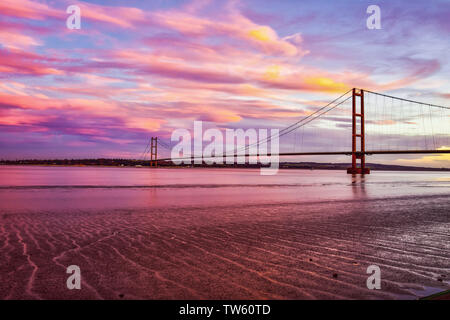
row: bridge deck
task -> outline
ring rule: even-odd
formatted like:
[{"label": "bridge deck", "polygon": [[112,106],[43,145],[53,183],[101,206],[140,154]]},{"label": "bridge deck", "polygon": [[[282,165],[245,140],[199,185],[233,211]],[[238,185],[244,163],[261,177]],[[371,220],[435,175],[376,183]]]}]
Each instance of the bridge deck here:
[{"label": "bridge deck", "polygon": [[[401,150],[391,151],[385,150],[387,151],[365,151],[365,155],[390,154],[445,154],[450,153],[450,150]],[[280,153],[277,155],[281,156],[296,156],[319,155],[350,155],[353,153],[350,151],[348,152],[302,152]],[[157,161],[187,160],[191,159],[197,159],[201,157],[197,157],[191,156],[193,157],[175,158],[172,159],[170,158],[157,159]],[[222,158],[232,157],[236,157],[238,155],[222,155],[224,156],[208,157],[203,157],[203,159]],[[245,156],[259,156],[259,154],[254,154],[250,155],[245,153]],[[270,156],[273,154],[269,153],[262,156]],[[239,156],[244,156],[243,154]]]}]

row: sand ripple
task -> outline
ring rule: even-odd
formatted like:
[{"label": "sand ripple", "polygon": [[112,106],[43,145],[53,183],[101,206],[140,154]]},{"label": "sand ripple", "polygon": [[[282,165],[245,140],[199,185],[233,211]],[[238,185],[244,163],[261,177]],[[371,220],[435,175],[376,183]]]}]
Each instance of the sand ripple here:
[{"label": "sand ripple", "polygon": [[[450,271],[450,202],[447,196],[426,196],[383,200],[334,201],[302,204],[237,206],[198,208],[136,209],[108,211],[59,211],[1,212],[0,221],[0,299],[118,299],[122,298],[155,299],[299,299],[373,298],[377,299],[414,298],[433,290],[449,288]],[[382,271],[382,290],[367,290],[366,285],[366,267],[373,264],[380,266]],[[82,290],[68,290],[66,286],[66,268],[70,265],[80,265],[82,276]]]}]

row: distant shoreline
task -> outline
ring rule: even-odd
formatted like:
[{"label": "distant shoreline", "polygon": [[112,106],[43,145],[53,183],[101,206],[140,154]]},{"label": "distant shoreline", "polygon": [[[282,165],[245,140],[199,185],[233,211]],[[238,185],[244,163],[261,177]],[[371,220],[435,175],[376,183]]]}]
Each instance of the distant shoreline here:
[{"label": "distant shoreline", "polygon": [[[22,165],[31,166],[50,166],[59,167],[63,166],[80,167],[150,167],[150,162],[146,160],[114,159],[54,159],[44,160],[30,159],[28,160],[0,160],[0,165],[7,165],[16,166]],[[352,164],[348,163],[327,163],[305,162],[280,162],[279,169],[294,169],[317,170],[345,170]],[[380,164],[374,163],[368,163],[367,165],[371,170],[394,171],[440,171],[449,172],[450,168],[440,168],[424,167]],[[158,167],[167,168],[198,168],[202,167],[209,168],[261,168],[261,165],[238,164],[230,165],[220,165],[216,164],[212,165],[201,164],[189,165],[173,165],[170,161],[158,162]]]}]

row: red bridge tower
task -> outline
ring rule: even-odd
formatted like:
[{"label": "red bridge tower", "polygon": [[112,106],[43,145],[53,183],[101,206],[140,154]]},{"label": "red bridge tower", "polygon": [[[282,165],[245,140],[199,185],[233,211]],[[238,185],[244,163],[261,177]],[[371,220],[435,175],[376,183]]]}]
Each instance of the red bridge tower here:
[{"label": "red bridge tower", "polygon": [[[370,169],[365,167],[365,143],[364,110],[364,91],[360,89],[353,88],[352,93],[352,167],[347,169],[347,174],[370,174]],[[360,108],[359,113],[357,110],[357,96],[360,100]],[[358,137],[360,140],[360,147],[358,151],[357,145],[357,141]],[[360,159],[360,167],[357,163],[357,159]],[[358,117],[361,121],[357,122]],[[359,127],[359,133],[357,128]]]},{"label": "red bridge tower", "polygon": [[150,166],[153,167],[157,167],[158,160],[157,159],[157,137],[151,137],[151,141],[150,152],[151,150],[150,159]]}]

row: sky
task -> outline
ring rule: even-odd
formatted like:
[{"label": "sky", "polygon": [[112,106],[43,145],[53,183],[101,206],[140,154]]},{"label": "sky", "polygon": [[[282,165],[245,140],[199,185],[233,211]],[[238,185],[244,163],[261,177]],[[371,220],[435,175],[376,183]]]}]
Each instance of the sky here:
[{"label": "sky", "polygon": [[[0,0],[0,159],[41,158],[140,158],[150,137],[156,136],[168,143],[173,131],[180,128],[192,129],[194,121],[203,121],[209,128],[282,128],[304,117],[354,87],[450,107],[450,41],[450,0],[418,1],[323,1],[237,0],[67,1]],[[384,113],[385,118],[372,122],[373,137],[386,141],[381,134],[393,133],[394,122],[405,141],[422,141],[427,133],[440,134],[436,148],[449,148],[448,140],[449,116],[432,114],[428,128],[419,125],[412,106],[396,105],[395,108],[404,108],[394,121],[392,113]],[[309,132],[294,133],[282,143],[282,151],[298,151],[300,138],[303,148],[330,148],[349,145],[349,120],[343,125],[333,121],[324,122]],[[403,155],[371,158],[369,162],[450,167],[450,157],[446,155]],[[381,29],[367,29],[367,6],[377,4],[381,11]],[[76,4],[81,10],[81,29],[68,29],[66,8]],[[299,160],[330,162],[349,161],[344,156],[332,159],[310,157]]]}]

